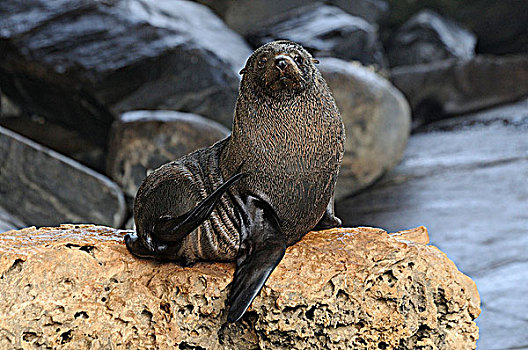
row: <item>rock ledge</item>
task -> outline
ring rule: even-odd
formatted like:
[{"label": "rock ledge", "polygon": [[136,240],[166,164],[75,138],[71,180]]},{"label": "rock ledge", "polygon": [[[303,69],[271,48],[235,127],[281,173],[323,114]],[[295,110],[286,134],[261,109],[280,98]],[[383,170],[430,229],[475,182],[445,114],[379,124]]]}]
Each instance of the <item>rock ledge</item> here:
[{"label": "rock ledge", "polygon": [[478,329],[473,320],[480,314],[480,300],[474,281],[461,273],[443,253],[428,244],[427,230],[422,227],[393,234],[374,228],[348,228],[309,233],[297,244],[288,248],[285,257],[274,272],[244,318],[237,324],[226,324],[225,303],[235,265],[224,263],[200,263],[191,268],[184,268],[175,264],[136,259],[128,253],[122,241],[125,232],[106,227],[82,225],[64,225],[54,228],[29,228],[0,234],[0,348],[65,348],[78,349],[101,348],[258,349],[292,349],[315,348],[342,349],[475,349]]}]

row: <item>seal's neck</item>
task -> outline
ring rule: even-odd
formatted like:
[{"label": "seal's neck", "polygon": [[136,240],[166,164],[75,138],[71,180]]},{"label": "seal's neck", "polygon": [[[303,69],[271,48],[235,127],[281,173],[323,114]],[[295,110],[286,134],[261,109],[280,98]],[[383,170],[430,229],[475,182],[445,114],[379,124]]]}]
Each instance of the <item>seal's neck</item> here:
[{"label": "seal's neck", "polygon": [[[322,150],[329,148],[324,143],[329,141],[327,137],[329,120],[334,114],[338,115],[333,99],[330,94],[324,93],[325,86],[314,85],[309,89],[293,94],[286,94],[277,98],[263,95],[259,96],[242,84],[237,102],[231,138],[222,155],[222,161],[227,172],[224,176],[232,174],[242,163],[246,164],[245,168],[249,170],[255,170],[268,167],[286,167],[292,171],[297,171],[295,164],[314,164],[308,159],[312,157],[320,157]],[[305,159],[292,159],[292,157],[302,157]]]}]

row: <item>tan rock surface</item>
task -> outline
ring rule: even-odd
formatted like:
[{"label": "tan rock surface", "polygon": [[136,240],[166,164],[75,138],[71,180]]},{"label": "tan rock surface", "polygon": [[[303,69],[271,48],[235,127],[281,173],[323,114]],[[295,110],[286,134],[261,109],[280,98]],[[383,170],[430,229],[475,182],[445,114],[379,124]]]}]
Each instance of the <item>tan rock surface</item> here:
[{"label": "tan rock surface", "polygon": [[226,325],[225,303],[235,265],[224,263],[199,263],[189,269],[170,263],[161,263],[135,258],[128,253],[121,239],[125,232],[98,226],[64,225],[58,228],[29,228],[0,234],[0,349],[62,348],[67,349],[144,349],[148,348],[173,349],[474,349],[479,331],[473,320],[480,314],[480,300],[475,284],[435,247],[427,246],[428,239],[425,227],[390,235],[381,229],[365,228],[337,229],[310,234],[290,248],[240,323]]}]

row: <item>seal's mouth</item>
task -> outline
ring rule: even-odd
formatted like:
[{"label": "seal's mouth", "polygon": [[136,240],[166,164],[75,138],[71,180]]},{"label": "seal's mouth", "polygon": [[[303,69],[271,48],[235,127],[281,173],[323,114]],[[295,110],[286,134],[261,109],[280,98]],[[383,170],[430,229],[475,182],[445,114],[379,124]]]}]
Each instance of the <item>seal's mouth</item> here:
[{"label": "seal's mouth", "polygon": [[295,90],[301,88],[304,81],[301,69],[298,66],[292,57],[286,54],[279,54],[274,57],[273,62],[269,65],[265,76],[266,85],[270,90],[275,91],[286,89],[289,90]]}]

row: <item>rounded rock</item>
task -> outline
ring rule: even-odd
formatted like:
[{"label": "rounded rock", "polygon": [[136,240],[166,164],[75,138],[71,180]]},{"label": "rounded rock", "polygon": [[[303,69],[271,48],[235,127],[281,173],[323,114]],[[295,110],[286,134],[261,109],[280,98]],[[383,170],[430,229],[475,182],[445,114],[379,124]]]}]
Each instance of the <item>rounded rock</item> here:
[{"label": "rounded rock", "polygon": [[319,67],[333,94],[341,113],[346,132],[345,153],[335,191],[335,197],[337,201],[355,193],[369,185],[396,165],[402,157],[410,132],[411,115],[409,106],[403,95],[388,81],[374,72],[357,64],[350,63],[334,58],[321,58]]},{"label": "rounded rock", "polygon": [[225,137],[229,134],[229,130],[218,123],[195,114],[172,111],[131,111],[121,115],[119,120],[113,126],[107,165],[107,172],[122,188],[127,195],[134,196],[141,183],[150,171],[155,169],[163,164],[178,158],[200,148],[206,147]]}]

